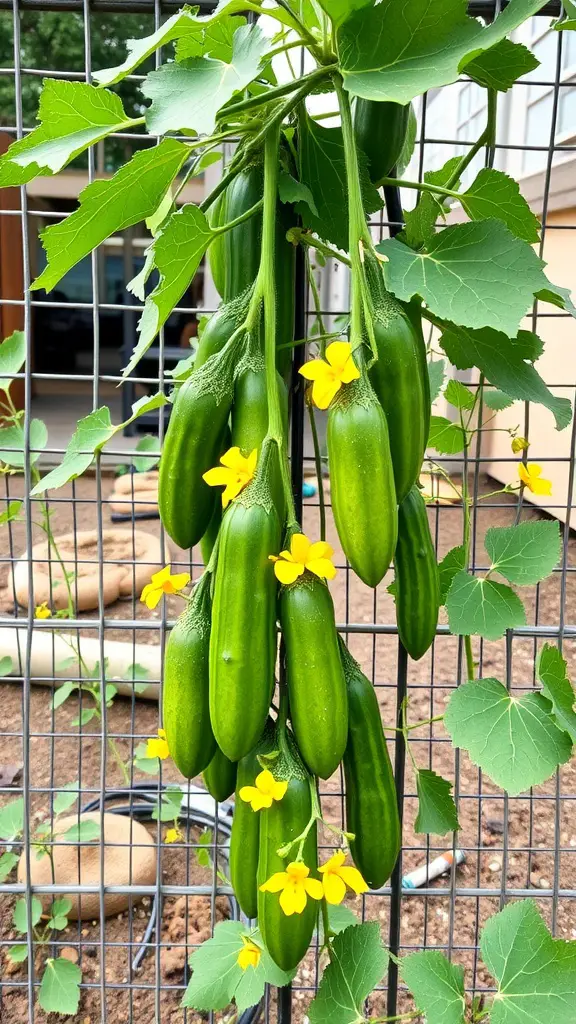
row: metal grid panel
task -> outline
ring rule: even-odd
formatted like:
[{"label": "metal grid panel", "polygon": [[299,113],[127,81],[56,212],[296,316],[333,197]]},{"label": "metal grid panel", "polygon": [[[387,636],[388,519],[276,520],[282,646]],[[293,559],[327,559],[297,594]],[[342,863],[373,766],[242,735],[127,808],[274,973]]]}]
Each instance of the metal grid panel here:
[{"label": "metal grid panel", "polygon": [[[405,770],[403,744],[395,742],[397,780],[406,823],[402,856],[390,884],[362,901],[361,916],[379,919],[393,951],[438,946],[467,967],[466,986],[479,993],[489,985],[478,955],[481,923],[509,898],[536,894],[554,932],[572,937],[576,896],[576,839],[570,831],[576,793],[570,767],[529,797],[510,798],[496,789],[452,749],[440,726],[432,725],[411,741],[415,759],[452,779],[463,826],[457,845],[468,855],[466,867],[419,890],[401,889],[402,871],[429,860],[444,848],[441,840],[414,836],[415,796],[412,773]],[[78,922],[49,946],[76,949],[84,972],[79,1020],[132,1021],[145,1013],[160,1022],[181,1019],[176,1009],[187,978],[182,956],[171,973],[169,956],[179,950],[189,954],[204,933],[189,924],[207,914],[208,930],[216,921],[216,899],[230,893],[215,872],[225,867],[226,817],[214,826],[211,870],[198,871],[198,826],[187,820],[184,843],[166,847],[163,828],[153,828],[157,881],[147,884],[84,884],[75,888],[85,897],[95,893],[99,906],[94,922]],[[109,709],[104,702],[98,728],[75,727],[56,710],[32,669],[32,629],[53,633],[54,622],[34,620],[33,608],[2,620],[2,629],[18,627],[21,640],[21,709],[3,725],[8,748],[23,765],[21,787],[3,787],[2,802],[23,793],[26,836],[30,837],[38,809],[50,807],[51,795],[72,778],[79,778],[80,806],[94,805],[104,815],[104,795],[123,790],[119,798],[135,819],[150,812],[130,760],[138,743],[155,732],[156,708],[119,697]],[[372,596],[342,563],[335,597],[339,626],[379,692],[385,723],[394,724],[399,699],[408,691],[417,719],[441,714],[447,696],[462,678],[462,644],[441,623],[433,651],[421,663],[409,665],[397,639],[391,602],[382,587]],[[48,497],[59,533],[91,524],[97,531],[98,610],[59,625],[77,637],[95,637],[99,648],[99,685],[105,686],[105,641],[120,636],[133,644],[146,640],[163,650],[176,605],[152,617],[136,600],[105,609],[103,531],[110,523],[105,501],[111,487],[104,460],[98,459],[94,475]],[[529,597],[530,625],[510,632],[504,642],[475,646],[481,673],[499,675],[508,687],[529,688],[534,684],[533,657],[542,638],[558,639],[571,663],[574,659],[573,552],[566,528],[561,565],[550,582],[535,587]],[[0,71],[15,78],[16,96],[13,127],[17,138],[33,126],[22,122],[22,77],[52,74],[49,53],[44,68],[23,69],[20,63],[20,28],[23,13],[56,10],[84,16],[85,68],[57,74],[90,81],[92,32],[98,13],[150,14],[151,29],[180,4],[157,0],[119,3],[79,0],[0,0],[0,9],[13,12],[14,66]],[[108,400],[102,395],[120,376],[100,371],[103,313],[126,310],[123,304],[103,301],[99,253],[93,254],[91,269],[92,300],[72,306],[91,313],[93,342],[91,373],[35,373],[28,358],[23,378],[26,404],[25,445],[29,454],[34,380],[57,382],[67,397],[77,383],[91,386],[86,412]],[[487,525],[512,521],[519,510],[510,502],[478,503],[489,458],[478,448],[467,464],[474,499],[474,568],[486,568],[481,540]],[[31,296],[29,287],[34,261],[36,214],[22,188],[20,211],[0,210],[1,216],[20,217],[24,262],[23,298],[0,296],[1,304],[22,307],[30,354],[32,320],[36,310],[54,304]],[[36,538],[37,501],[30,501],[31,469],[27,458],[23,479],[5,477],[5,503],[15,496],[25,496],[26,530],[8,524],[9,542],[1,557],[9,588],[11,564]],[[1,997],[6,1020],[45,1020],[36,1004],[37,970],[8,975],[3,961]],[[266,1020],[297,1020],[319,977],[318,957],[311,951],[290,990],[266,1002]],[[575,146],[554,146],[559,103],[562,36],[558,33],[550,132],[537,148],[547,153],[541,253],[551,230],[572,229],[572,223],[548,224],[548,200],[554,153]],[[305,436],[302,391],[298,390],[292,432],[294,482],[299,492],[303,472],[313,473],[313,460]],[[436,504],[431,508],[431,523],[440,555],[457,541],[462,515],[460,506]],[[74,886],[39,885],[11,881],[3,886],[2,947],[10,946],[11,896],[30,895],[75,891]],[[393,967],[374,1004],[390,1013],[407,1008]],[[316,316],[306,297],[303,265],[299,265],[296,337],[311,327]],[[327,816],[342,822],[344,787],[340,778],[322,786]],[[457,141],[427,136],[425,104],[419,126],[420,175],[425,168],[427,146]],[[398,195],[387,194],[387,214],[374,226],[383,233],[399,227]],[[121,919],[104,917],[105,899],[114,894],[128,896],[128,908]],[[164,338],[160,338],[158,375],[134,377],[135,384],[164,388]],[[572,430],[567,495],[556,499],[570,519],[576,434]],[[202,568],[199,553],[174,553],[173,563],[197,576]],[[319,503],[314,499],[304,503],[304,529],[317,534]],[[136,571],[136,529],[140,524],[131,519],[132,546],[126,564]],[[114,762],[117,747],[129,765],[127,786]],[[164,766],[160,778],[146,783],[152,800],[170,770]],[[574,400],[576,381],[550,381]],[[494,3],[471,3],[473,13],[494,14]],[[28,877],[35,854],[29,840],[24,847]],[[533,439],[540,463],[555,461]],[[543,318],[564,316],[534,309],[534,326]],[[64,449],[54,446],[45,450],[58,462]],[[177,900],[183,924],[173,928]],[[105,845],[100,848],[100,873],[104,875]],[[28,566],[28,589],[32,593],[33,565]],[[50,677],[59,671],[55,648]],[[543,13],[558,13],[559,4],[549,4]],[[95,173],[93,152],[88,167],[90,181]],[[497,149],[524,148],[497,141]],[[77,549],[74,560],[80,568],[84,555]],[[522,430],[529,437],[529,409]],[[162,438],[163,416],[158,416],[158,433]],[[325,316],[345,312],[327,307]],[[89,700],[81,691],[80,708]],[[35,960],[29,941],[29,965]]]}]

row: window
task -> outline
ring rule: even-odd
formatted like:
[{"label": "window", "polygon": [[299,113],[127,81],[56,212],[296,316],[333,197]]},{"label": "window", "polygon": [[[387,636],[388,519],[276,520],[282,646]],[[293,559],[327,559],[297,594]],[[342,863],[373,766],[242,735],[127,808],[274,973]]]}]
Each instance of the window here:
[{"label": "window", "polygon": [[[557,71],[558,47],[561,35],[548,29],[542,31],[541,19],[533,18],[532,23],[532,38],[531,47],[541,65],[526,76],[527,80],[542,84],[530,84],[527,90],[527,106],[524,137],[524,144],[528,146],[535,145],[543,146],[549,138],[552,126],[554,87]],[[568,142],[576,133],[576,35],[572,33],[562,33],[562,54],[557,117],[555,129],[555,143]],[[539,150],[526,150],[523,155],[523,169],[526,174],[533,174],[546,168],[547,152],[543,148]],[[554,160],[562,159],[562,154],[556,152]]]}]

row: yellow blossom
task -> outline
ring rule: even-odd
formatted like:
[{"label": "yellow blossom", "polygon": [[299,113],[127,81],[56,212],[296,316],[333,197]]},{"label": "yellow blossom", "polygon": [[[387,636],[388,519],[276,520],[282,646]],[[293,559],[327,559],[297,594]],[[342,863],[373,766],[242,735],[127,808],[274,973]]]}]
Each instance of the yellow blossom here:
[{"label": "yellow blossom", "polygon": [[326,541],[320,541],[313,543],[302,533],[292,534],[290,545],[290,551],[285,550],[281,551],[279,556],[272,555],[268,557],[275,563],[274,569],[277,579],[284,584],[293,583],[307,569],[321,578],[333,579],[337,571],[331,560],[334,553],[333,549]]},{"label": "yellow blossom", "polygon": [[261,948],[245,936],[242,935],[243,948],[238,952],[237,963],[245,971],[248,967],[257,968],[262,954]]},{"label": "yellow blossom", "polygon": [[300,368],[299,372],[307,379],[313,381],[312,398],[315,405],[322,410],[327,408],[343,384],[347,384],[360,377],[360,373],[354,361],[351,346],[348,342],[338,341],[332,343],[326,348],[325,359],[319,359],[310,361]]},{"label": "yellow blossom", "polygon": [[234,499],[247,485],[253,479],[257,462],[257,449],[253,450],[247,458],[242,455],[239,447],[233,446],[220,459],[221,466],[213,468],[203,474],[204,481],[210,486],[226,486],[222,496],[222,505],[225,509],[230,501]]},{"label": "yellow blossom", "polygon": [[513,438],[511,445],[512,451],[516,454],[520,452],[529,448],[529,443],[526,438],[518,436],[518,437]]},{"label": "yellow blossom", "polygon": [[164,729],[158,729],[157,737],[150,738],[147,740],[146,751],[146,758],[158,758],[163,760],[169,757],[169,750],[166,738],[166,734]]},{"label": "yellow blossom", "polygon": [[346,895],[346,885],[358,894],[368,891],[368,887],[361,874],[355,867],[344,866],[346,855],[343,851],[339,850],[323,865],[318,868],[323,877],[323,894],[328,903],[335,904],[340,904]]},{"label": "yellow blossom", "polygon": [[533,463],[526,466],[522,462],[519,466],[518,474],[521,481],[532,493],[542,495],[552,495],[552,482],[544,478],[540,479],[542,468],[540,465]]},{"label": "yellow blossom", "polygon": [[302,913],[306,906],[308,896],[315,900],[321,900],[323,895],[323,887],[321,881],[308,877],[310,870],[303,862],[296,861],[288,864],[285,871],[273,874],[260,888],[261,892],[280,893],[279,902],[284,914],[288,916]]},{"label": "yellow blossom", "polygon": [[[184,837],[180,829],[176,827],[174,827],[167,830],[165,837],[165,842],[169,844],[183,841]],[[154,742],[153,740],[148,742]]]},{"label": "yellow blossom", "polygon": [[35,618],[40,619],[46,619],[51,617],[51,612],[47,605],[47,601],[45,601],[35,608]]},{"label": "yellow blossom", "polygon": [[170,571],[170,566],[165,566],[162,570],[152,575],[151,582],[144,587],[141,594],[140,599],[150,609],[154,609],[159,602],[163,594],[174,594],[183,589],[190,581],[190,573],[181,573],[172,575]]},{"label": "yellow blossom", "polygon": [[279,802],[285,794],[289,783],[285,781],[276,781],[269,770],[265,769],[256,777],[254,786],[243,786],[239,792],[240,798],[245,802],[250,803],[253,811],[257,811],[263,808],[270,808],[274,800]]}]

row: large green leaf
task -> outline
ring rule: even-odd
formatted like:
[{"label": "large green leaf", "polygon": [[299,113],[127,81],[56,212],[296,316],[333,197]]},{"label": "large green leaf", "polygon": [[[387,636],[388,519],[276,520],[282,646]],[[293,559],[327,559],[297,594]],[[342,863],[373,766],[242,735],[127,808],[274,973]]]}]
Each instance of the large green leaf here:
[{"label": "large green leaf", "polygon": [[466,434],[460,425],[451,421],[445,417],[433,415],[430,420],[429,436],[427,446],[432,448],[442,454],[455,454],[460,452],[464,449],[466,441]]},{"label": "large green leaf", "polygon": [[[68,163],[90,146],[114,132],[126,129],[139,122],[128,117],[118,96],[107,90],[102,90],[85,83],[46,79],[40,98],[38,117],[40,124],[29,134],[11,145],[2,160],[2,165],[6,165],[2,178],[2,185],[21,184],[20,168],[24,168],[30,172],[27,181],[40,174],[57,173]],[[10,167],[14,170],[14,182],[9,181]]]},{"label": "large green leaf", "polygon": [[6,374],[11,375],[6,378],[0,378],[0,390],[7,391],[13,383],[12,374],[18,373],[21,369],[26,359],[26,337],[23,331],[16,330],[0,344],[0,374]]},{"label": "large green leaf", "polygon": [[0,810],[0,839],[7,840],[12,840],[21,834],[23,830],[24,816],[24,800],[20,797],[6,803]]},{"label": "large green leaf", "polygon": [[538,67],[540,63],[532,52],[523,45],[504,39],[492,48],[483,52],[466,65],[466,74],[485,87],[505,92],[520,78]]},{"label": "large green leaf", "polygon": [[515,339],[491,328],[476,330],[460,326],[446,325],[439,341],[450,360],[459,370],[475,366],[483,372],[490,383],[499,388],[511,398],[534,402],[543,405],[553,413],[557,429],[564,429],[570,422],[573,411],[569,399],[554,396],[532,364],[540,349],[534,349],[534,339],[539,342],[536,336],[527,331],[519,331]]},{"label": "large green leaf", "polygon": [[483,168],[465,193],[461,194],[460,202],[468,215],[472,220],[495,218],[502,221],[515,236],[531,243],[538,242],[540,223],[521,194],[517,182],[501,171],[491,168]]},{"label": "large green leaf", "polygon": [[454,577],[445,601],[445,605],[448,613],[450,630],[454,635],[479,635],[488,640],[495,640],[501,638],[507,629],[526,624],[526,615],[523,603],[510,587],[491,580],[473,576],[465,571],[459,571]]},{"label": "large green leaf", "polygon": [[415,822],[414,829],[416,833],[436,834],[441,836],[460,828],[456,806],[451,792],[452,784],[430,769],[418,769],[417,776],[418,814]]},{"label": "large green leaf", "polygon": [[41,236],[47,257],[47,266],[33,284],[31,288],[50,290],[78,262],[112,234],[145,219],[156,211],[170,184],[178,173],[189,153],[188,146],[168,138],[157,146],[140,151],[109,180],[97,180],[88,185],[80,195],[78,209],[64,220],[46,229]]},{"label": "large green leaf", "polygon": [[451,549],[442,560],[439,564],[440,592],[440,596],[441,604],[444,604],[454,578],[456,574],[465,568],[466,564],[466,550],[464,544]]},{"label": "large green leaf", "polygon": [[522,900],[508,905],[498,914],[489,919],[482,932],[481,941],[482,959],[498,982],[498,989],[490,1009],[490,1024],[573,1024],[576,1001],[576,942],[552,938],[532,900]]},{"label": "large green leaf", "polygon": [[164,134],[171,131],[192,130],[200,134],[211,134],[216,124],[216,115],[220,108],[231,99],[234,94],[248,85],[257,76],[261,60],[269,46],[269,41],[258,25],[243,25],[234,34],[232,55],[229,63],[208,57],[191,58],[183,62],[165,64],[148,75],[142,87],[144,93],[152,102],[146,113],[147,128],[151,133]]},{"label": "large green leaf", "polygon": [[524,586],[537,583],[550,575],[557,563],[560,555],[560,534],[558,521],[528,521],[508,527],[492,527],[486,532],[484,544],[492,562],[491,572],[496,571],[505,577],[509,582]]},{"label": "large green leaf", "polygon": [[30,423],[30,450],[28,454],[25,453],[25,436],[23,426],[20,422],[0,429],[0,461],[14,468],[23,468],[28,457],[31,464],[35,464],[40,457],[41,452],[45,449],[48,439],[48,433],[45,423],[38,419],[32,419]]},{"label": "large green leaf", "polygon": [[358,1024],[364,1020],[363,1005],[366,998],[381,980],[388,965],[388,954],[382,945],[378,922],[368,922],[346,928],[333,939],[330,962],[326,967],[317,993],[308,1010],[309,1024]]},{"label": "large green leaf", "polygon": [[[348,250],[348,218],[347,214],[348,198],[343,138],[341,127],[327,128],[319,124],[302,111],[300,119],[300,141],[301,181],[310,190],[317,212],[313,213],[308,202],[299,202],[297,207],[305,227],[310,228],[323,239],[332,243],[342,250]],[[374,212],[382,207],[382,200],[378,192],[369,181],[366,158],[359,151],[358,155],[363,203],[366,213]]]},{"label": "large green leaf", "polygon": [[359,11],[373,3],[373,0],[318,0],[319,4],[327,13],[335,25],[339,25],[347,19],[353,11]]},{"label": "large green leaf", "polygon": [[[426,245],[435,233],[435,222],[444,220],[448,211],[446,204],[449,200],[438,193],[422,191],[414,208],[404,211],[405,228],[401,237],[413,248],[418,249]],[[460,162],[460,157],[452,157],[440,169],[433,171],[425,171],[423,182],[445,188],[451,181],[454,173]]]},{"label": "large green leaf", "polygon": [[154,243],[154,263],[160,274],[159,282],[146,300],[144,309],[138,325],[139,341],[124,372],[124,377],[131,372],[152,343],[158,332],[186,290],[196,271],[203,255],[212,240],[214,235],[203,212],[196,206],[189,204],[172,214]]},{"label": "large green leaf", "polygon": [[538,692],[531,692],[519,697],[513,695],[494,677],[466,682],[456,689],[451,696],[444,715],[444,724],[455,746],[467,750],[471,761],[482,769],[494,782],[512,795],[521,793],[549,778],[559,766],[571,758],[572,744],[568,735],[557,727],[550,710],[550,703]]},{"label": "large green leaf", "polygon": [[403,0],[401,17],[398,16],[398,0],[382,0],[372,7],[354,12],[340,27],[338,33],[338,49],[346,88],[353,94],[380,101],[390,100],[404,104],[426,91],[455,81],[466,64],[483,51],[495,45],[543,6],[544,0],[512,0],[492,24],[484,28],[478,20],[468,17],[466,0]]},{"label": "large green leaf", "polygon": [[231,59],[233,46],[233,38],[235,31],[245,23],[245,18],[238,16],[231,16],[224,18],[210,19],[207,24],[198,26],[199,32],[187,32],[179,37],[176,43],[176,59],[180,61],[194,57],[209,56],[228,63]]},{"label": "large green leaf", "polygon": [[[266,984],[281,986],[288,984],[296,972],[285,972],[278,968],[264,948],[260,935],[238,921],[226,921],[216,925],[213,938],[204,942],[189,958],[193,973],[183,998],[181,1006],[203,1011],[224,1009],[234,1000],[240,1014],[249,1007],[257,1004],[263,995]],[[243,935],[262,949],[258,967],[248,967],[244,970],[238,963],[238,956],[243,947]]]},{"label": "large green leaf", "polygon": [[385,239],[377,247],[388,259],[383,268],[387,288],[401,299],[407,301],[419,294],[433,313],[456,324],[474,328],[491,327],[511,336],[516,334],[521,320],[533,302],[535,292],[549,284],[543,272],[544,264],[530,245],[515,237],[500,220],[490,219],[482,221],[451,226],[433,236],[426,252],[415,252],[396,239]]},{"label": "large green leaf", "polygon": [[427,1024],[464,1024],[465,1018],[464,970],[460,966],[450,963],[444,954],[435,950],[427,950],[409,955],[400,959],[400,973],[413,995],[416,1006],[425,1016]]},{"label": "large green leaf", "polygon": [[567,664],[557,647],[547,643],[543,647],[539,655],[536,667],[537,676],[542,684],[544,695],[551,701],[555,718],[558,726],[566,731],[570,736],[573,742],[576,743],[576,713],[574,706],[576,699],[576,695],[567,674]]},{"label": "large green leaf", "polygon": [[38,995],[39,1005],[47,1012],[54,1012],[62,1014],[76,1014],[80,998],[80,984],[82,976],[80,966],[63,957],[47,958],[43,976]]},{"label": "large green leaf", "polygon": [[111,68],[103,69],[93,72],[93,78],[101,86],[107,86],[112,85],[120,81],[129,74],[159,48],[180,37],[189,33],[200,36],[204,29],[202,19],[198,19],[193,15],[196,9],[184,4],[182,9],[162,24],[158,29],[148,36],[138,39],[131,39],[127,41],[128,55],[121,64]]}]

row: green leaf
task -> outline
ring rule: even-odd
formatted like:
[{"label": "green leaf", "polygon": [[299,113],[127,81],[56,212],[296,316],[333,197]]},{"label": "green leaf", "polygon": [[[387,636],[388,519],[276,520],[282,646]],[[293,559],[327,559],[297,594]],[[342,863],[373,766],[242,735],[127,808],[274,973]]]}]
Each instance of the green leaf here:
[{"label": "green leaf", "polygon": [[90,722],[97,714],[96,708],[92,707],[93,708],[86,708],[82,710],[79,716],[72,720],[72,725],[77,726],[84,726]]},{"label": "green leaf", "polygon": [[502,391],[485,387],[483,391],[483,402],[488,408],[494,411],[500,411],[510,407],[515,400]]},{"label": "green leaf", "polygon": [[488,920],[482,931],[481,942],[482,959],[498,982],[498,989],[490,1008],[490,1024],[573,1024],[576,999],[576,943],[552,938],[532,900],[525,899],[510,904]]},{"label": "green leaf", "polygon": [[571,296],[571,290],[548,282],[547,286],[536,293],[536,298],[542,301],[547,302],[570,313],[570,315],[576,318],[576,307],[573,302]]},{"label": "green leaf", "polygon": [[388,951],[382,947],[379,922],[368,922],[346,928],[334,938],[330,963],[326,966],[317,993],[308,1010],[309,1024],[358,1024],[364,1020],[363,1005],[365,1000],[382,978],[388,965]]},{"label": "green leaf", "polygon": [[516,339],[508,338],[504,333],[488,328],[477,330],[447,324],[439,341],[450,360],[459,370],[475,366],[483,372],[491,384],[502,389],[509,397],[542,404],[553,413],[557,429],[561,430],[570,423],[572,412],[571,401],[552,394],[532,363],[536,357],[529,349],[532,340],[540,341],[532,332],[519,331]]},{"label": "green leaf", "polygon": [[[401,240],[406,239],[408,245],[413,248],[418,249],[426,245],[435,233],[435,225],[438,220],[444,220],[448,211],[447,204],[451,200],[440,195],[422,191],[414,209],[404,211],[405,228]],[[460,163],[460,158],[452,157],[438,170],[425,172],[423,182],[442,187],[447,187],[451,181],[453,175]]]},{"label": "green leaf", "polygon": [[[276,966],[263,946],[259,933],[250,931],[241,921],[226,921],[216,925],[213,937],[204,942],[192,955],[189,960],[193,974],[180,1005],[202,1011],[225,1009],[234,998],[239,1013],[258,1003],[264,992],[266,984],[281,986],[288,984],[296,972],[284,972]],[[243,947],[243,934],[263,949],[257,968],[249,967],[243,970],[237,962],[239,953]]]},{"label": "green leaf", "polygon": [[0,882],[4,882],[11,872],[18,863],[19,859],[18,855],[9,851],[5,851],[0,857]]},{"label": "green leaf", "polygon": [[[25,463],[25,437],[22,423],[15,423],[9,426],[0,429],[0,461],[9,466],[16,468],[23,468]],[[29,462],[34,465],[38,460],[48,441],[48,433],[45,423],[37,418],[30,421],[30,449],[37,449],[37,451],[29,451]]]},{"label": "green leaf", "polygon": [[419,294],[432,312],[457,324],[473,328],[492,327],[511,336],[516,335],[520,321],[531,305],[535,293],[547,283],[543,270],[543,262],[528,244],[515,237],[500,220],[490,220],[449,226],[433,236],[425,253],[415,252],[396,239],[385,239],[376,248],[389,259],[383,267],[387,287],[400,299],[407,301]]},{"label": "green leaf", "polygon": [[441,604],[444,604],[454,578],[460,571],[465,569],[466,563],[466,550],[464,544],[451,549],[442,560],[439,564],[440,592],[440,598]]},{"label": "green leaf", "polygon": [[20,797],[9,802],[0,808],[0,838],[4,840],[12,840],[18,837],[22,834],[24,822],[24,800]]},{"label": "green leaf", "polygon": [[0,525],[4,525],[17,519],[19,515],[23,502],[20,500],[9,501],[7,509],[2,513],[0,515]]},{"label": "green leaf", "polygon": [[70,696],[74,690],[78,689],[78,684],[74,683],[70,681],[66,681],[54,691],[52,702],[52,708],[56,709],[62,705]]},{"label": "green leaf", "polygon": [[91,465],[95,453],[113,436],[115,429],[111,422],[110,411],[107,406],[103,406],[78,421],[77,427],[67,447],[62,463],[46,475],[31,491],[32,495],[42,493],[51,488],[57,488],[78,477]]},{"label": "green leaf", "polygon": [[47,959],[43,976],[38,995],[39,1005],[47,1012],[54,1012],[64,1014],[75,1014],[78,1008],[80,997],[80,984],[82,976],[79,966],[69,960],[62,957]]},{"label": "green leaf", "polygon": [[484,541],[486,549],[492,561],[491,572],[496,571],[505,577],[509,582],[524,586],[537,583],[550,575],[557,563],[560,556],[560,538],[559,525],[557,521],[536,520],[523,522],[509,527],[493,527],[488,530]]},{"label": "green leaf", "polygon": [[0,658],[0,678],[10,675],[14,667],[13,660],[9,654]]},{"label": "green leaf", "polygon": [[456,454],[462,451],[466,444],[466,434],[460,425],[452,422],[445,417],[432,415],[430,419],[428,446],[433,448],[441,454]]},{"label": "green leaf", "polygon": [[157,775],[159,770],[159,760],[157,757],[153,758],[146,757],[147,742],[142,742],[138,744],[134,753],[134,764],[137,769],[149,775]]},{"label": "green leaf", "polygon": [[73,906],[72,901],[66,898],[55,899],[50,908],[50,918],[47,926],[55,930],[64,930],[68,924],[68,915]]},{"label": "green leaf", "polygon": [[[337,934],[349,927],[359,923],[357,915],[347,906],[343,904],[338,905],[328,904],[328,915],[330,931]],[[323,926],[322,915],[319,915],[318,926],[319,941],[323,941]]]},{"label": "green leaf", "polygon": [[160,274],[159,282],[146,300],[144,309],[138,325],[139,340],[123,373],[125,377],[133,370],[147,350],[172,311],[186,290],[198,267],[204,253],[215,236],[204,214],[197,206],[187,204],[173,214],[167,221],[154,243],[154,262]]},{"label": "green leaf", "polygon": [[445,390],[445,397],[447,401],[458,409],[473,410],[475,403],[475,395],[466,386],[456,379],[451,379],[448,384]]},{"label": "green leaf", "polygon": [[572,0],[564,0],[563,7],[566,18],[563,20],[558,19],[553,25],[554,31],[572,30],[576,30],[576,3]]},{"label": "green leaf", "polygon": [[417,773],[417,791],[419,806],[414,828],[416,833],[433,833],[441,836],[459,829],[458,815],[455,803],[451,794],[452,783],[428,769],[419,769]]},{"label": "green leaf", "polygon": [[344,22],[354,11],[358,11],[370,5],[373,0],[318,0],[319,4],[326,12],[336,26]]},{"label": "green leaf", "polygon": [[466,74],[472,78],[482,86],[504,92],[508,91],[517,80],[538,67],[540,63],[532,52],[523,45],[504,39],[495,46],[485,51],[466,65]]},{"label": "green leaf", "polygon": [[[12,922],[16,930],[21,933],[26,934],[28,929],[26,898],[22,897],[16,901],[13,912],[12,918]],[[35,896],[31,896],[31,924],[33,928],[40,920],[43,912],[43,908],[41,900]]]},{"label": "green leaf", "polygon": [[[128,117],[118,96],[108,91],[103,91],[89,84],[55,79],[45,79],[39,103],[38,119],[41,123],[32,132],[11,145],[2,160],[2,165],[6,165],[4,173],[9,177],[11,167],[14,172],[14,185],[20,184],[20,171],[23,167],[35,177],[39,174],[57,173],[72,160],[89,147],[114,132],[125,130],[139,121]],[[12,183],[3,177],[3,185]]]},{"label": "green leaf", "polygon": [[135,224],[152,215],[158,207],[169,185],[178,173],[189,153],[188,147],[173,139],[165,139],[157,146],[138,151],[110,180],[98,179],[87,186],[80,194],[78,209],[62,221],[45,229],[41,236],[47,258],[47,266],[31,286],[33,290],[44,289],[49,292],[74,265],[115,232]]},{"label": "green leaf", "polygon": [[[297,204],[297,210],[301,215],[304,226],[314,231],[323,239],[332,243],[342,250],[348,250],[348,221],[347,210],[348,198],[343,137],[341,127],[327,128],[317,123],[303,112],[300,122],[301,135],[299,152],[301,164],[300,173],[301,183],[305,184],[312,195],[318,216],[313,213],[307,201]],[[358,156],[363,204],[366,213],[372,213],[382,208],[382,198],[369,179],[366,158],[359,151]]]},{"label": "green leaf", "polygon": [[464,971],[462,967],[451,963],[444,954],[436,950],[428,950],[400,958],[400,974],[413,995],[416,1007],[425,1015],[427,1024],[465,1024]]},{"label": "green leaf", "polygon": [[173,131],[195,131],[200,135],[210,135],[215,129],[217,112],[230,100],[235,93],[243,89],[257,76],[261,60],[269,46],[269,41],[258,25],[243,25],[234,33],[232,57],[229,62],[203,57],[191,58],[182,62],[165,64],[147,76],[142,86],[143,93],[152,102],[146,113],[146,122],[149,132],[160,135]]},{"label": "green leaf", "polygon": [[26,944],[15,944],[8,949],[7,955],[11,962],[16,963],[22,963],[28,958],[28,948]]},{"label": "green leaf", "polygon": [[188,32],[184,35],[179,36],[176,42],[176,60],[181,61],[189,58],[207,56],[229,63],[231,59],[233,48],[233,38],[235,31],[245,23],[245,18],[237,16],[231,16],[224,18],[216,19],[209,21],[204,25],[197,25],[198,31]]},{"label": "green leaf", "polygon": [[430,398],[432,404],[440,393],[444,381],[445,375],[446,362],[443,358],[436,360],[431,360],[427,363],[430,386]]},{"label": "green leaf", "polygon": [[[26,360],[26,340],[24,331],[16,330],[0,344],[0,374],[14,374],[20,372]],[[0,379],[0,390],[7,391],[13,383],[12,377]]]},{"label": "green leaf", "polygon": [[158,464],[160,456],[160,452],[159,448],[160,444],[158,437],[150,435],[145,435],[139,439],[136,448],[136,452],[152,452],[157,453],[148,457],[133,455],[132,460],[135,469],[139,472],[145,472],[151,470]]},{"label": "green leaf", "polygon": [[558,727],[565,730],[570,736],[573,742],[576,743],[576,713],[574,709],[576,695],[567,674],[566,662],[558,648],[550,644],[545,644],[539,654],[536,666],[536,671],[538,678],[542,684],[545,697],[551,701],[555,719]]},{"label": "green leaf", "polygon": [[317,217],[319,216],[317,208],[312,194],[308,186],[297,180],[290,174],[285,171],[281,171],[279,175],[278,184],[278,191],[279,197],[282,203],[293,203],[302,202],[307,204],[312,214]]},{"label": "green leaf", "polygon": [[450,631],[455,635],[479,635],[488,640],[495,640],[501,638],[507,629],[526,624],[526,615],[523,603],[510,587],[490,580],[473,576],[462,570],[455,575],[445,601],[445,605],[448,613]]},{"label": "green leaf", "polygon": [[129,74],[159,48],[188,33],[196,35],[201,34],[204,29],[201,19],[196,19],[193,12],[198,9],[185,4],[182,9],[164,22],[153,34],[139,39],[129,39],[127,43],[128,53],[126,58],[121,64],[114,67],[92,72],[93,79],[101,86],[107,86],[112,85],[120,81]]},{"label": "green leaf", "polygon": [[183,792],[181,788],[174,785],[170,785],[159,794],[157,802],[152,811],[152,819],[162,821],[172,821],[179,817],[181,810],[183,796]]},{"label": "green leaf", "polygon": [[437,0],[432,4],[427,0],[403,0],[402,17],[397,16],[397,0],[383,0],[378,5],[352,14],[338,30],[337,41],[345,87],[352,93],[369,99],[405,103],[428,90],[455,82],[466,65],[481,52],[496,44],[543,6],[543,0],[511,0],[502,13],[486,28],[479,21],[466,15],[466,5],[460,0]]},{"label": "green leaf", "polygon": [[57,815],[68,809],[79,800],[79,782],[76,780],[65,785],[61,791],[56,793],[53,803],[53,813]]},{"label": "green leaf", "polygon": [[74,824],[62,834],[62,838],[71,843],[81,843],[94,841],[100,837],[100,826],[99,822],[91,820],[81,820]]},{"label": "green leaf", "polygon": [[494,783],[513,795],[517,795],[546,780],[571,757],[572,744],[568,735],[557,728],[551,715],[549,701],[538,692],[530,692],[520,697],[512,696],[498,679],[486,678],[465,683],[456,689],[451,696],[445,712],[444,723],[454,746],[467,750],[471,761],[482,769]]},{"label": "green leaf", "polygon": [[515,236],[533,244],[539,240],[540,222],[530,208],[525,198],[521,195],[518,183],[501,171],[491,168],[484,168],[479,173],[470,187],[461,196],[459,201],[469,217],[473,220],[480,220],[494,218],[503,222]]}]

